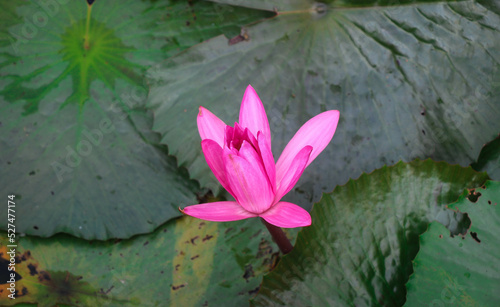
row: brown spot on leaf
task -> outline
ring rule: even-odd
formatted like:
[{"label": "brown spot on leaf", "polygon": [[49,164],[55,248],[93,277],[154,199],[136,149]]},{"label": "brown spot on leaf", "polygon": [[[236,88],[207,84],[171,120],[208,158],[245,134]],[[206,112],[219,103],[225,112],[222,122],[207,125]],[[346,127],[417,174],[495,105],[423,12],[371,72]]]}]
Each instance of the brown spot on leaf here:
[{"label": "brown spot on leaf", "polygon": [[226,234],[234,230],[234,229],[235,228],[231,227],[225,230],[225,234]]},{"label": "brown spot on leaf", "polygon": [[258,259],[270,254],[272,254],[272,248],[269,243],[268,241],[263,238],[262,238],[260,243],[259,244],[258,251],[256,257]]},{"label": "brown spot on leaf", "polygon": [[200,255],[196,255],[192,257],[189,259],[193,260],[200,257],[198,256]]},{"label": "brown spot on leaf", "polygon": [[15,258],[16,263],[20,263],[27,260],[31,258],[31,254],[30,251],[27,251],[20,255],[17,255]]},{"label": "brown spot on leaf", "polygon": [[244,41],[249,41],[250,39],[250,38],[246,30],[243,29],[241,33],[238,35],[232,38],[228,41],[228,45],[232,45],[243,42]]},{"label": "brown spot on leaf", "polygon": [[440,233],[439,238],[442,239],[443,237],[442,233],[441,235]]},{"label": "brown spot on leaf", "polygon": [[207,234],[202,240],[202,242],[204,242],[209,240],[214,237],[212,236]]},{"label": "brown spot on leaf", "polygon": [[179,271],[178,270],[180,266],[180,264],[177,264],[175,267],[175,271]]},{"label": "brown spot on leaf", "polygon": [[260,289],[260,284],[258,287],[252,290],[248,291],[248,294],[251,295],[257,294]]},{"label": "brown spot on leaf", "polygon": [[107,295],[114,287],[114,285],[112,285],[108,290],[104,291],[103,288],[100,288],[100,292],[99,290],[100,294],[102,294]]},{"label": "brown spot on leaf", "polygon": [[249,282],[249,278],[254,277],[255,275],[251,264],[249,264],[245,266],[245,271],[243,277],[246,281],[247,282]]},{"label": "brown spot on leaf", "polygon": [[238,35],[232,38],[228,41],[228,45],[233,45],[241,42],[244,41],[244,37],[240,35]]},{"label": "brown spot on leaf", "polygon": [[39,276],[38,278],[40,282],[49,281],[51,280],[50,274],[45,271],[41,271],[39,272]]},{"label": "brown spot on leaf", "polygon": [[149,241],[147,241],[142,245],[145,246],[149,244]]},{"label": "brown spot on leaf", "polygon": [[262,229],[260,229],[254,234],[249,238],[253,238],[257,236],[261,233]]},{"label": "brown spot on leaf", "polygon": [[198,228],[199,229],[200,229],[207,223],[203,222],[200,222]]},{"label": "brown spot on leaf", "polygon": [[172,285],[172,290],[176,291],[177,290],[181,288],[185,287],[185,284],[183,284],[176,286]]},{"label": "brown spot on leaf", "polygon": [[36,266],[32,264],[28,264],[28,266],[27,266],[30,272],[29,272],[31,276],[37,275],[38,273],[37,269],[36,271]]},{"label": "brown spot on leaf", "polygon": [[91,296],[95,296],[99,291],[91,286],[88,282],[84,282],[82,276],[76,276],[67,271],[39,271],[38,277],[39,281],[43,284],[48,296],[57,298],[57,301],[66,305],[73,305],[78,301],[82,301]]},{"label": "brown spot on leaf", "polygon": [[196,245],[195,240],[199,238],[199,236],[196,236],[192,238],[191,237],[190,242],[194,245]]}]

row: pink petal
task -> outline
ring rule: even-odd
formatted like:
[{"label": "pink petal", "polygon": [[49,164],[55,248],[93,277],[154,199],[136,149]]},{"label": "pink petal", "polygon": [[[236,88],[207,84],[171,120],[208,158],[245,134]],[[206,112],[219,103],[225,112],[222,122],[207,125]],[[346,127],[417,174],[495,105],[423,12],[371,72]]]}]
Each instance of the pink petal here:
[{"label": "pink petal", "polygon": [[258,146],[264,165],[267,175],[273,191],[276,191],[276,174],[275,163],[273,155],[269,144],[261,132],[259,132],[257,138],[257,142]]},{"label": "pink petal", "polygon": [[233,195],[228,183],[226,175],[226,171],[223,159],[223,151],[221,147],[214,140],[208,139],[204,139],[201,143],[202,150],[208,165],[214,174],[217,179],[226,190],[232,195]]},{"label": "pink petal", "polygon": [[183,209],[178,208],[182,213],[201,219],[209,221],[221,222],[230,221],[234,221],[258,216],[257,215],[249,212],[244,209],[237,203],[233,201],[223,201],[219,202],[207,203],[189,206]]},{"label": "pink petal", "polygon": [[294,158],[300,150],[301,150],[306,146],[312,146],[313,148],[308,160],[306,167],[315,159],[328,144],[332,138],[336,130],[339,119],[339,111],[335,110],[332,110],[321,113],[307,121],[297,132],[284,149],[276,165],[276,179],[279,184],[288,170]]},{"label": "pink petal", "polygon": [[255,91],[251,85],[248,85],[243,98],[240,110],[239,119],[239,124],[243,127],[248,128],[253,135],[257,136],[259,131],[263,132],[270,148],[271,140],[271,136],[268,119],[263,105],[260,99]]},{"label": "pink petal", "polygon": [[227,147],[232,147],[231,144],[232,141],[234,137],[235,129],[235,128],[228,125],[225,129],[225,136],[224,140],[226,148]]},{"label": "pink petal", "polygon": [[265,219],[269,223],[279,227],[289,228],[309,226],[311,225],[311,217],[309,213],[304,209],[292,203],[286,202],[279,202],[271,208],[262,214],[259,214],[259,216]]},{"label": "pink petal", "polygon": [[226,174],[229,185],[237,202],[248,211],[255,213],[260,213],[266,210],[271,206],[274,195],[261,161],[255,150],[248,142],[244,141],[241,147],[238,155],[236,155],[226,148],[224,150],[224,163],[226,167]]},{"label": "pink petal", "polygon": [[197,122],[200,136],[202,140],[211,139],[218,143],[223,148],[224,139],[226,124],[216,116],[208,110],[200,106],[199,109],[199,113],[197,118]]},{"label": "pink petal", "polygon": [[282,179],[278,186],[275,196],[274,202],[278,202],[281,198],[293,188],[299,179],[305,169],[311,153],[313,149],[311,146],[306,146],[301,150],[299,151],[292,161],[288,170],[284,174]]}]

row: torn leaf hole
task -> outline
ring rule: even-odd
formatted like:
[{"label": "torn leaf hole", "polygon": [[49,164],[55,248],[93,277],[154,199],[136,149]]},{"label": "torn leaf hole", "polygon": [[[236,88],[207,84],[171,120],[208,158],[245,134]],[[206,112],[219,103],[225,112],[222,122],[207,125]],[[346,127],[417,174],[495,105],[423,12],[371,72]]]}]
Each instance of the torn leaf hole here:
[{"label": "torn leaf hole", "polygon": [[470,232],[471,236],[476,242],[480,243],[481,241],[478,237],[476,232]]},{"label": "torn leaf hole", "polygon": [[472,223],[467,213],[459,212],[455,212],[457,213],[454,213],[455,218],[458,222],[454,231],[450,230],[450,234],[452,238],[453,237],[457,235],[465,236],[469,230],[471,226]]},{"label": "torn leaf hole", "polygon": [[475,191],[475,189],[469,189],[469,194],[467,196],[468,200],[472,202],[472,203],[476,203],[479,198],[481,195],[481,193]]}]

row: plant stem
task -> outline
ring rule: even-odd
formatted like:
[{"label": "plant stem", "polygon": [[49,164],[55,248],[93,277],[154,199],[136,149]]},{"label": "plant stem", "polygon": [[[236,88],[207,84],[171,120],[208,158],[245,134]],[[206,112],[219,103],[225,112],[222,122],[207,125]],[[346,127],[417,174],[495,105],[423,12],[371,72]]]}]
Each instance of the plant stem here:
[{"label": "plant stem", "polygon": [[288,254],[293,248],[293,247],[289,240],[286,236],[282,229],[269,223],[262,218],[261,219],[261,220],[268,230],[280,249],[283,254]]}]

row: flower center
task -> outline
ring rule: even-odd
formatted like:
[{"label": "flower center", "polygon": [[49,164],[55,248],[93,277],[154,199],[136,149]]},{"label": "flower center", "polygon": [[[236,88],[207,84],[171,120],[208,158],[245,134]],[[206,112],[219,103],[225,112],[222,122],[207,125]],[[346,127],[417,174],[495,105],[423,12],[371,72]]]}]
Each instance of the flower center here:
[{"label": "flower center", "polygon": [[234,127],[226,126],[225,135],[225,145],[230,149],[234,149],[237,151],[239,151],[244,141],[248,142],[258,153],[257,147],[258,148],[256,139],[248,129],[248,128],[243,129],[238,123],[235,123]]}]

